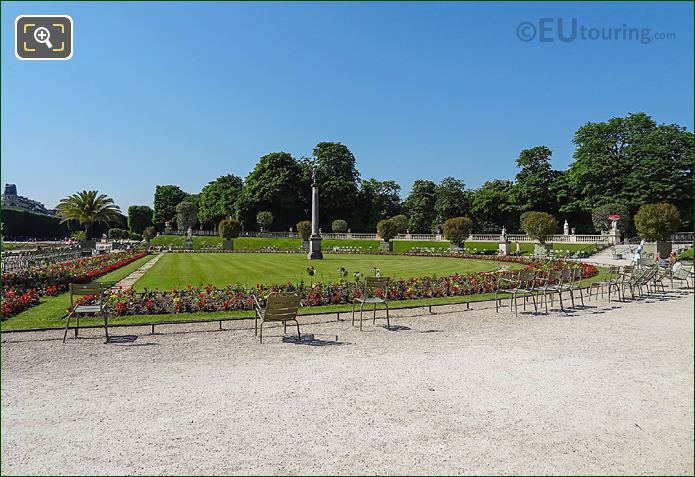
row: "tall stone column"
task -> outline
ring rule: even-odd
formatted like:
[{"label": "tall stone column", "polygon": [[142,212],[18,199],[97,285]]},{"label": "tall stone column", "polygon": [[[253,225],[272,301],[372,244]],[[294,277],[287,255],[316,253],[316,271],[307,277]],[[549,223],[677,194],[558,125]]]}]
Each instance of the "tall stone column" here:
[{"label": "tall stone column", "polygon": [[312,233],[309,239],[309,248],[308,259],[323,259],[322,248],[321,244],[322,240],[319,229],[319,197],[318,184],[316,178],[316,166],[312,170]]}]

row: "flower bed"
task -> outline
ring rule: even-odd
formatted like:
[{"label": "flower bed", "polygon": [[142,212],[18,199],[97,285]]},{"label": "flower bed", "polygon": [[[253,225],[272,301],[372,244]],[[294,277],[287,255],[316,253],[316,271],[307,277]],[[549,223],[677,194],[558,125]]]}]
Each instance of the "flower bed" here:
[{"label": "flower bed", "polygon": [[4,320],[32,306],[39,304],[39,296],[54,296],[67,291],[69,283],[86,283],[124,266],[147,255],[147,252],[123,252],[79,259],[49,266],[2,274],[2,303],[1,316]]},{"label": "flower bed", "polygon": [[[188,286],[184,289],[175,289],[164,291],[155,290],[138,293],[131,289],[114,291],[107,299],[106,309],[113,316],[121,316],[143,314],[161,314],[247,310],[254,309],[253,295],[262,300],[270,293],[275,291],[299,293],[305,306],[315,306],[347,304],[360,295],[359,286],[354,282],[344,280],[334,283],[294,284],[290,283],[279,285],[263,285],[259,284],[252,288],[235,285],[220,289],[211,286],[203,287]],[[497,274],[493,272],[480,272],[463,275],[456,274],[442,277],[419,277],[392,281],[388,289],[388,300],[404,300],[471,295],[494,292],[497,288]],[[549,266],[562,268],[565,264],[561,261],[549,262],[530,261],[512,257],[504,257],[501,261],[525,264],[526,268],[541,269]],[[585,279],[595,275],[599,272],[593,265],[581,264]],[[518,270],[509,273],[517,274]]]}]

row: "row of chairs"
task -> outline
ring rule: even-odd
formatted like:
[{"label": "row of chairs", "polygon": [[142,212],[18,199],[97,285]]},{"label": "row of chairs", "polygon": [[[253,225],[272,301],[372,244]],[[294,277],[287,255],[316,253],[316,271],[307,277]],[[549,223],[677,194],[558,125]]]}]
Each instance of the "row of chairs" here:
[{"label": "row of chairs", "polygon": [[[556,294],[562,310],[564,310],[563,293],[568,292],[571,300],[572,307],[575,307],[575,293],[578,293],[582,306],[584,306],[584,298],[581,286],[582,276],[582,267],[570,268],[566,267],[561,269],[537,270],[523,270],[514,275],[509,271],[500,272],[497,279],[497,285],[495,293],[495,309],[498,313],[504,296],[509,295],[511,308],[515,309],[515,313],[518,317],[518,298],[523,298],[523,309],[525,310],[529,298],[533,301],[534,311],[538,312],[538,307],[544,305],[546,313],[548,312],[548,300],[553,307]],[[539,302],[535,301],[539,297]]]},{"label": "row of chairs", "polygon": [[619,300],[625,300],[628,289],[632,298],[643,295],[656,292],[660,289],[663,293],[665,289],[664,281],[668,281],[673,289],[676,282],[683,283],[688,287],[693,286],[693,267],[684,265],[680,262],[676,262],[669,267],[662,267],[655,263],[649,265],[642,263],[637,265],[611,266],[604,280],[592,283],[589,289],[589,297],[595,289],[597,296],[600,290],[602,299],[607,289],[609,302],[614,291]]}]

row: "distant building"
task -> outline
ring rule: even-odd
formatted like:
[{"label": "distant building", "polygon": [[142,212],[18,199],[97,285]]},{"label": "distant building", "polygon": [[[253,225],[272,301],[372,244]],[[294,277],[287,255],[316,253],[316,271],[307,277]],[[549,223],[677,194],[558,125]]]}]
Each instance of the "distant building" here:
[{"label": "distant building", "polygon": [[1,198],[2,207],[9,207],[18,208],[38,213],[53,215],[54,211],[45,208],[43,204],[37,201],[18,195],[17,190],[17,186],[14,184],[6,184],[4,192]]}]

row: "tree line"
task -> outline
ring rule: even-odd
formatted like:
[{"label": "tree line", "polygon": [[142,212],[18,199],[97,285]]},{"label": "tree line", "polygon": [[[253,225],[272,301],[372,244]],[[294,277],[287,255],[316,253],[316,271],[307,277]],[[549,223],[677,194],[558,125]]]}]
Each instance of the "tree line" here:
[{"label": "tree line", "polygon": [[425,179],[417,179],[405,199],[401,200],[401,186],[393,180],[362,179],[351,151],[343,143],[321,142],[313,149],[313,157],[297,159],[287,152],[273,152],[262,157],[245,179],[229,174],[210,181],[199,193],[189,194],[176,185],[157,185],[154,195],[154,208],[136,205],[129,208],[129,219],[140,231],[152,224],[161,232],[168,221],[184,230],[189,226],[212,230],[224,217],[236,217],[246,230],[255,230],[263,226],[269,230],[287,231],[298,222],[309,218],[311,209],[311,167],[316,164],[320,195],[320,226],[327,232],[335,220],[345,221],[353,232],[374,232],[379,220],[399,216],[399,223],[412,233],[432,233],[440,230],[447,219],[455,217],[471,217],[473,233],[498,233],[503,226],[511,233],[519,231],[525,213],[532,211],[548,212],[560,220],[566,220],[581,233],[597,233],[607,227],[606,216],[617,213],[625,218],[620,225],[625,233],[634,233],[634,227],[629,219],[644,203],[671,202],[682,213],[684,229],[692,230],[693,200],[693,134],[677,124],[658,124],[643,112],[594,123],[588,122],[576,131],[572,142],[576,147],[572,162],[567,170],[554,170],[550,162],[553,152],[544,145],[522,150],[516,160],[518,171],[514,181],[493,179],[474,189],[467,188],[463,180],[449,176],[438,183]]}]

